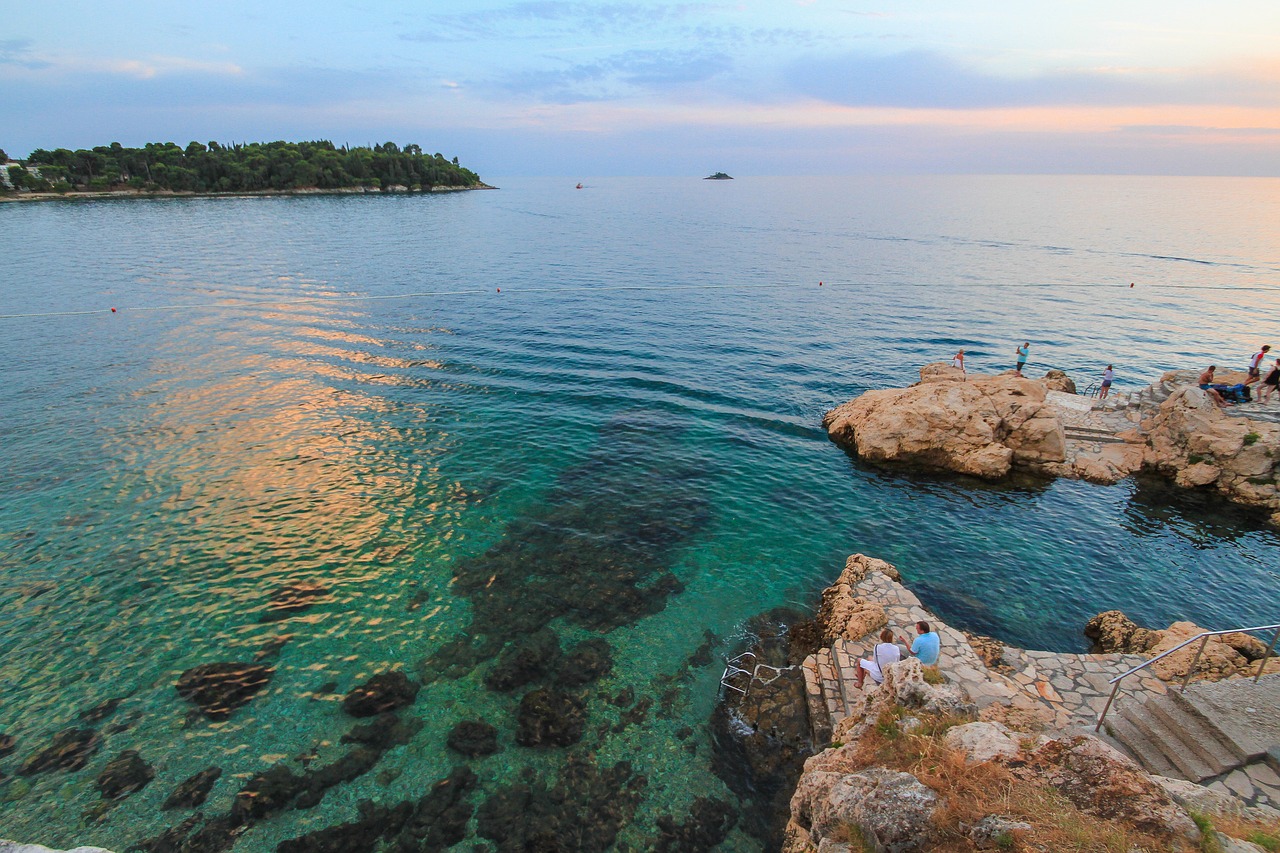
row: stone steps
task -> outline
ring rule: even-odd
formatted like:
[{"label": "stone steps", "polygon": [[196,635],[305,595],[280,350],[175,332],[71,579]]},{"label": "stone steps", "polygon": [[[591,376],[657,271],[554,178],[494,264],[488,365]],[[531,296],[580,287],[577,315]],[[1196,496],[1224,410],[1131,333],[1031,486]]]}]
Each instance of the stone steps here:
[{"label": "stone steps", "polygon": [[1085,427],[1067,426],[1064,430],[1064,438],[1082,441],[1104,443],[1125,443],[1125,440],[1120,438],[1110,431]]},{"label": "stone steps", "polygon": [[851,714],[864,695],[855,685],[859,652],[857,645],[838,638],[831,647],[820,649],[816,654],[808,656],[803,664],[812,730],[815,744],[830,744],[832,732],[837,724]]},{"label": "stone steps", "polygon": [[1221,731],[1211,718],[1200,712],[1177,690],[1166,694],[1146,696],[1125,704],[1108,724],[1111,734],[1144,766],[1152,772],[1196,782],[1217,777],[1245,764],[1249,759],[1248,753]]}]

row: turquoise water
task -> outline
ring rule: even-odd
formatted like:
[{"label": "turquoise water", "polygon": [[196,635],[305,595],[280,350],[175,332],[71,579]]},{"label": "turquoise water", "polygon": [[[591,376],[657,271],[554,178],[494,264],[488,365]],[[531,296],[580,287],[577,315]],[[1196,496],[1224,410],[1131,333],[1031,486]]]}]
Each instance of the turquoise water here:
[{"label": "turquoise water", "polygon": [[[356,816],[356,801],[416,799],[463,760],[443,745],[458,719],[485,718],[498,727],[502,752],[468,763],[480,778],[477,806],[517,779],[552,780],[572,753],[606,767],[625,759],[648,783],[621,823],[620,846],[652,848],[661,814],[683,822],[696,795],[733,799],[710,771],[706,730],[719,668],[686,661],[711,631],[717,656],[733,648],[748,617],[781,604],[809,608],[855,550],[895,562],[929,605],[953,623],[1029,647],[1082,651],[1084,620],[1114,606],[1151,625],[1186,617],[1213,628],[1273,619],[1280,596],[1276,533],[1254,514],[1142,481],[1107,488],[1063,480],[993,487],[958,478],[906,476],[857,464],[824,437],[821,413],[868,388],[912,382],[918,364],[967,349],[971,371],[1007,369],[1016,342],[1032,340],[1031,367],[1067,369],[1083,386],[1112,362],[1122,391],[1175,367],[1244,364],[1278,304],[1280,187],[1277,179],[1003,178],[669,180],[495,181],[504,189],[439,197],[315,197],[1,205],[0,314],[95,311],[101,313],[0,319],[6,395],[0,402],[0,731],[16,737],[16,752],[0,761],[0,834],[58,845],[98,844],[121,850],[188,815],[159,808],[176,783],[214,763],[225,770],[204,811],[222,814],[247,778],[309,751],[330,761],[350,724],[339,698],[374,673],[399,667],[427,682],[410,710],[424,728],[359,779],[330,788],[319,808],[286,810],[251,826],[234,848],[250,852]],[[588,733],[571,749],[517,746],[514,716],[521,694],[486,689],[493,640],[551,626],[564,646],[601,636],[612,646],[613,672],[583,691]],[[172,686],[181,672],[204,662],[245,660],[286,634],[269,688],[222,723],[193,717]],[[99,730],[103,744],[84,770],[16,777],[17,767],[90,707],[123,699]],[[122,749],[136,749],[157,771],[154,782],[94,820],[94,776]],[[302,582],[328,590],[311,608],[280,621],[262,621],[273,592]],[[611,698],[628,687],[656,702],[642,721],[626,726]],[[760,845],[737,829],[722,848],[752,850]]]}]

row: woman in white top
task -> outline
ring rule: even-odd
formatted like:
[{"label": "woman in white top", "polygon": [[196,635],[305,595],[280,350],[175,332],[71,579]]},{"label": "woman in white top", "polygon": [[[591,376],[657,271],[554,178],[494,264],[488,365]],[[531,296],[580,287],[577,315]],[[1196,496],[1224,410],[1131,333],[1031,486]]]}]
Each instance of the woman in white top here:
[{"label": "woman in white top", "polygon": [[879,684],[883,682],[885,668],[901,660],[901,652],[898,646],[893,642],[894,636],[890,629],[886,628],[879,634],[881,642],[877,643],[873,649],[871,658],[860,659],[856,681],[857,688],[862,689],[866,675],[870,674],[874,683]]},{"label": "woman in white top", "polygon": [[964,350],[960,349],[953,358],[952,366],[961,369],[963,373],[965,369],[964,364]]}]

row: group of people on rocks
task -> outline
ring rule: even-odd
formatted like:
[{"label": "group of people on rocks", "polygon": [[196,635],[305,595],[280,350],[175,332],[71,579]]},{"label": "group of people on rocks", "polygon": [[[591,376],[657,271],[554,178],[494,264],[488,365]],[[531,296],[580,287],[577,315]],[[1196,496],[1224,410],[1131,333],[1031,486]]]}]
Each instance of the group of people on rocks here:
[{"label": "group of people on rocks", "polygon": [[[902,660],[901,647],[896,643],[893,631],[886,627],[879,634],[880,642],[873,647],[871,657],[860,659],[855,682],[858,689],[862,689],[868,675],[875,684],[882,684],[887,667]],[[919,658],[923,665],[932,666],[937,663],[940,653],[940,637],[926,621],[918,621],[916,625],[917,636],[913,642],[902,636],[898,638],[909,654]]]},{"label": "group of people on rocks", "polygon": [[1201,373],[1197,381],[1199,386],[1218,407],[1252,401],[1250,386],[1257,384],[1257,403],[1267,404],[1280,387],[1280,358],[1277,358],[1265,377],[1262,376],[1263,363],[1271,349],[1270,345],[1264,345],[1251,357],[1248,367],[1245,382],[1234,385],[1230,385],[1214,382],[1216,365],[1209,365],[1207,369]]},{"label": "group of people on rocks", "polygon": [[[1213,382],[1216,365],[1211,365],[1198,377],[1198,384],[1218,407],[1224,407],[1235,403],[1252,402],[1250,386],[1257,384],[1257,403],[1266,404],[1280,389],[1280,358],[1276,358],[1266,377],[1262,376],[1263,363],[1271,349],[1270,345],[1264,345],[1251,357],[1247,371],[1247,377],[1244,382],[1236,385],[1227,385]],[[1102,372],[1099,399],[1107,399],[1114,380],[1114,365],[1108,364]],[[1015,349],[1015,374],[1022,377],[1029,351],[1030,342],[1024,342]],[[952,359],[952,366],[965,372],[965,349],[960,349]]]}]

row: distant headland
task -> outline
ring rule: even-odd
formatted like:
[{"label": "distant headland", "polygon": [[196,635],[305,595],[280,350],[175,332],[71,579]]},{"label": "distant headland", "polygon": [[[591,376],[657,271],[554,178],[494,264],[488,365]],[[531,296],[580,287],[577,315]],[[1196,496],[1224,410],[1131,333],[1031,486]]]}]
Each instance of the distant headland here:
[{"label": "distant headland", "polygon": [[706,180],[733,180],[733,177],[723,172],[717,172],[703,179]]},{"label": "distant headland", "polygon": [[14,161],[0,150],[0,200],[72,197],[104,197],[178,195],[352,193],[373,192],[434,192],[490,188],[475,173],[439,153],[427,155],[414,143],[401,147],[389,142],[369,147],[336,146],[331,142],[324,141],[229,144],[190,142],[185,148],[171,142],[146,144],[143,148],[128,148],[115,143],[90,149],[36,149],[26,160]]}]

